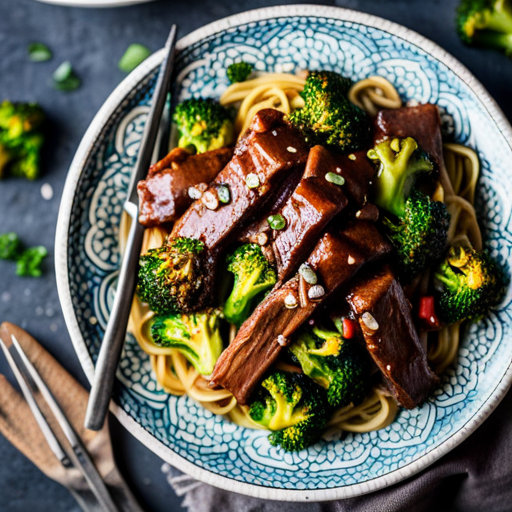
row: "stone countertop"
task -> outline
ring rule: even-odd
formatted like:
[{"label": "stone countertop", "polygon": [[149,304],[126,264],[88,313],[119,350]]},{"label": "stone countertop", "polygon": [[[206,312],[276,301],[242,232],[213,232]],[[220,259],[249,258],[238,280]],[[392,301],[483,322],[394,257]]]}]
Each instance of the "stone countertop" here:
[{"label": "stone countertop", "polygon": [[[44,276],[38,279],[15,277],[11,262],[0,261],[0,319],[16,323],[29,331],[76,377],[86,386],[86,381],[66,330],[58,299],[53,264],[53,247],[58,210],[67,170],[80,141],[94,115],[124,75],[116,66],[128,44],[138,42],[156,51],[163,45],[171,23],[178,23],[180,37],[207,23],[248,9],[294,2],[262,0],[218,0],[214,2],[162,0],[136,6],[113,9],[88,9],[53,6],[30,0],[0,0],[0,99],[39,102],[48,114],[50,125],[44,159],[45,172],[42,178],[34,182],[10,179],[0,182],[0,232],[16,231],[27,245],[45,245],[49,250]],[[509,92],[512,79],[512,61],[496,52],[467,48],[459,40],[454,29],[454,14],[457,0],[345,0],[316,2],[311,0],[307,3],[322,3],[355,9],[380,16],[402,24],[433,40],[455,56],[473,72],[497,101],[509,119],[512,119],[512,98]],[[74,512],[80,510],[66,490],[47,478],[0,436],[0,511],[5,512]],[[118,465],[147,511],[181,510],[180,499],[174,494],[161,471],[162,461],[131,436],[112,417],[111,424],[113,442]],[[65,60],[69,60],[82,80],[81,89],[68,93],[56,91],[48,83],[54,69]],[[29,42],[43,42],[53,50],[53,60],[43,63],[31,63],[26,55]],[[46,201],[41,194],[42,184],[52,185],[53,197]],[[0,357],[0,372],[9,375],[4,359]]]}]

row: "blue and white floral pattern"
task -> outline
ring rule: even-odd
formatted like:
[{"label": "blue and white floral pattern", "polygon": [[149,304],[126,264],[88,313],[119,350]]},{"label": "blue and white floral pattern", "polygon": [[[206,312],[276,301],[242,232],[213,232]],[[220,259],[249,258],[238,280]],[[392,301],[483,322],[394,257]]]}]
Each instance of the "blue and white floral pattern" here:
[{"label": "blue and white floral pattern", "polygon": [[[510,292],[501,306],[479,322],[466,327],[456,363],[444,375],[438,390],[421,408],[401,411],[393,424],[378,432],[352,434],[327,442],[322,441],[300,453],[287,454],[269,444],[265,432],[244,429],[210,413],[186,396],[179,398],[168,395],[155,383],[148,357],[129,335],[119,368],[115,400],[123,410],[163,445],[191,463],[208,471],[232,480],[263,487],[298,490],[343,488],[370,481],[411,464],[438,447],[466,425],[489,399],[510,365],[512,353]],[[503,265],[510,261],[512,242],[510,146],[477,96],[451,69],[419,47],[386,31],[341,19],[316,17],[311,15],[266,19],[230,28],[201,40],[181,51],[177,59],[177,79],[174,96],[181,99],[193,96],[219,96],[228,85],[224,69],[233,62],[242,59],[252,63],[259,71],[297,71],[301,69],[332,69],[357,80],[377,73],[394,83],[403,99],[437,103],[453,117],[455,126],[454,140],[477,149],[483,165],[477,200],[478,211],[486,236],[486,245]],[[144,126],[155,75],[154,69],[128,93],[103,128],[84,164],[75,192],[69,225],[67,252],[67,277],[76,321],[90,356],[95,362],[108,317],[119,264],[118,227],[124,199]]]}]

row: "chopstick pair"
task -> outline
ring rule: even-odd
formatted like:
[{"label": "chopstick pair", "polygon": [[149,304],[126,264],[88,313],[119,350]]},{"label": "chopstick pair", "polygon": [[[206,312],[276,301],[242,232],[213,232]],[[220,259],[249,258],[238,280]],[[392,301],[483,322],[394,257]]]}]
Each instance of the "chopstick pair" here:
[{"label": "chopstick pair", "polygon": [[130,216],[132,220],[120,270],[115,298],[105,334],[103,338],[95,370],[95,376],[90,395],[85,421],[85,428],[92,430],[100,430],[103,426],[110,402],[114,380],[124,341],[133,297],[136,285],[136,274],[145,227],[138,222],[139,206],[137,187],[138,182],[146,177],[151,161],[170,84],[173,68],[177,26],[172,25],[165,47],[165,54],[160,69],[152,100],[152,104],[146,123],[136,164],[133,170],[124,209]]},{"label": "chopstick pair", "polygon": [[[11,335],[12,344],[9,348],[0,337],[0,345],[10,366],[28,405],[33,414],[35,419],[51,450],[61,464],[66,474],[76,469],[81,474],[94,498],[95,502],[84,497],[83,489],[70,489],[85,510],[96,511],[119,512],[118,508],[111,497],[104,481],[93,462],[83,442],[76,432],[51,392],[35,368],[26,355],[14,334]],[[52,426],[56,421],[68,442],[70,447],[64,448]],[[53,416],[52,420],[48,418],[41,406],[42,402],[46,403]],[[132,503],[130,509],[142,511],[137,504]],[[76,481],[76,477],[74,475],[69,478],[70,482]],[[82,494],[81,500],[77,496],[78,492]]]}]

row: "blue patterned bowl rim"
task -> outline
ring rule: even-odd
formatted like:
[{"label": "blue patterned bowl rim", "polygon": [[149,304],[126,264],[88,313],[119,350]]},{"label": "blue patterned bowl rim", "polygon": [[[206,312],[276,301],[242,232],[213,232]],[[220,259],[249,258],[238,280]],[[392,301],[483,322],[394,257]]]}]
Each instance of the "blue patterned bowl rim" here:
[{"label": "blue patterned bowl rim", "polygon": [[[445,442],[406,466],[369,481],[341,488],[314,490],[297,490],[279,489],[238,482],[199,467],[181,457],[150,434],[112,400],[110,409],[124,427],[140,441],[164,460],[193,477],[208,484],[242,494],[267,499],[293,501],[328,501],[366,494],[391,485],[410,477],[432,464],[457,446],[479,427],[501,401],[512,383],[512,364],[510,364],[492,395],[466,424]],[[512,148],[512,128],[500,108],[483,86],[460,62],[435,43],[415,32],[400,25],[378,17],[348,9],[314,5],[288,5],[251,10],[213,22],[191,33],[178,41],[177,50],[182,51],[205,38],[234,27],[268,19],[298,16],[312,16],[352,22],[382,30],[400,38],[420,48],[445,65],[478,96],[483,106]],[[56,231],[55,254],[56,275],[59,296],[65,319],[73,344],[86,375],[91,384],[94,378],[94,366],[79,327],[72,301],[69,283],[68,250],[68,235],[74,198],[81,173],[90,154],[98,143],[101,134],[113,113],[132,89],[161,63],[164,49],[153,54],[120,83],[99,110],[85,134],[71,164],[63,192]]]}]

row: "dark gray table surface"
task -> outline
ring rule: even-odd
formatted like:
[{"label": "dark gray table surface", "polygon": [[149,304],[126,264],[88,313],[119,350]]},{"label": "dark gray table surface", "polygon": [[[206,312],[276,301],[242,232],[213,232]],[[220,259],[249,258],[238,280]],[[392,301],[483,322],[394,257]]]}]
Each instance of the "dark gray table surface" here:
[{"label": "dark gray table surface", "polygon": [[[252,8],[296,2],[264,0],[164,1],[114,9],[86,9],[61,7],[41,4],[32,0],[0,0],[0,100],[37,101],[45,108],[50,120],[49,140],[44,157],[45,173],[40,180],[33,182],[11,179],[0,182],[0,232],[16,231],[27,244],[48,246],[50,254],[45,266],[45,274],[41,279],[17,278],[9,262],[0,262],[0,321],[6,320],[19,324],[39,339],[64,366],[86,386],[86,381],[66,330],[58,299],[53,264],[53,247],[58,208],[67,170],[83,134],[97,111],[110,93],[125,75],[117,69],[117,62],[129,43],[140,42],[155,51],[162,46],[171,23],[178,23],[181,36],[211,21]],[[454,11],[458,0],[339,0],[331,3],[324,0],[318,3],[347,7],[378,15],[407,26],[441,45],[470,69],[496,99],[508,117],[512,119],[512,98],[509,91],[512,80],[512,61],[498,53],[467,48],[460,43],[454,31]],[[66,490],[48,479],[0,436],[0,512],[75,512],[78,508]],[[180,502],[166,482],[161,470],[162,461],[137,441],[112,418],[111,426],[115,452],[119,467],[148,511],[180,510]],[[69,93],[57,92],[47,84],[52,72],[63,60],[70,60],[83,82],[79,90]],[[55,57],[50,62],[34,64],[27,59],[27,44],[33,41],[44,42],[52,48]],[[52,184],[54,195],[50,201],[41,198],[41,185],[45,183]],[[4,359],[0,356],[0,373],[8,373]]]}]

